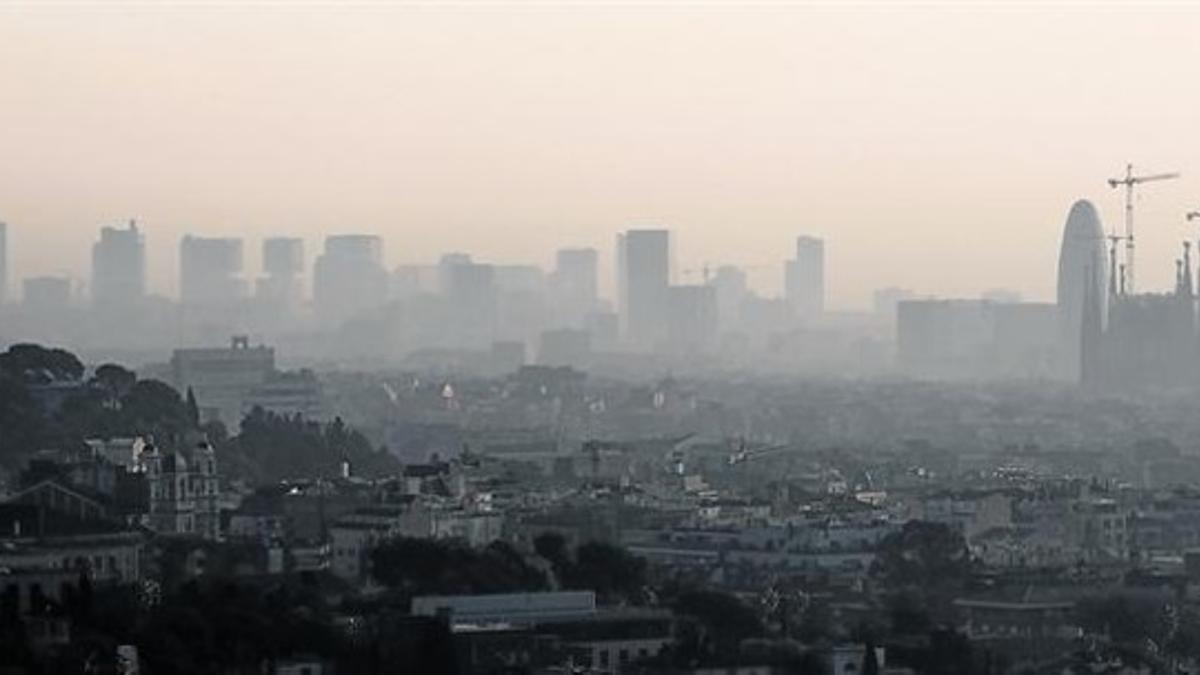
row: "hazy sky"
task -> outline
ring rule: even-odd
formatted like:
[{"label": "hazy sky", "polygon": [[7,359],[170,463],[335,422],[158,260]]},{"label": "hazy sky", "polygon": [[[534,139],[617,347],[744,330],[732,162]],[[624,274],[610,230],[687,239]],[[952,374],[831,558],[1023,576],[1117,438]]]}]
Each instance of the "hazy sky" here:
[{"label": "hazy sky", "polygon": [[1200,5],[1122,5],[802,5],[662,2],[405,4],[140,2],[11,4],[0,0],[0,219],[9,222],[11,278],[63,272],[85,279],[98,226],[134,216],[147,230],[153,288],[173,294],[180,233],[244,235],[253,272],[263,234],[301,234],[312,254],[323,234],[362,231],[385,235],[389,263],[433,261],[444,250],[469,250],[482,260],[549,264],[558,245],[600,247],[607,274],[615,231],[645,223],[673,228],[680,269],[727,261],[749,265],[756,285],[777,293],[781,264],[802,232],[826,237],[831,301],[836,306],[865,306],[873,289],[891,284],[943,295],[972,295],[991,287],[1013,287],[1034,298],[1051,298],[1061,227],[1073,198],[1094,198],[1107,227],[1120,223],[1120,197],[1103,183],[1130,161],[1149,170],[1180,170],[1184,179],[1147,188],[1140,205],[1138,276],[1144,288],[1170,283],[1187,209],[1200,208]]}]

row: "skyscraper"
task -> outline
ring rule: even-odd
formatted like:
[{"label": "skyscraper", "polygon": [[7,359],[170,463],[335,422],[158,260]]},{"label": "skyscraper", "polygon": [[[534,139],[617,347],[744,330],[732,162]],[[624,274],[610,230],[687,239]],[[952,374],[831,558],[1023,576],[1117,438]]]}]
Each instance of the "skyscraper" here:
[{"label": "skyscraper", "polygon": [[145,297],[145,253],[143,237],[135,222],[131,220],[126,228],[106,227],[101,228],[100,239],[92,247],[92,305],[109,308],[134,306]]},{"label": "skyscraper", "polygon": [[497,327],[498,302],[500,295],[494,265],[475,263],[468,254],[452,253],[443,255],[439,263],[440,290],[445,306],[447,329],[444,339],[446,344],[459,348],[478,348],[491,342]]},{"label": "skyscraper", "polygon": [[739,327],[742,305],[748,293],[747,279],[745,271],[739,267],[728,265],[724,265],[717,268],[713,277],[711,286],[715,287],[718,324],[721,329],[735,329]]},{"label": "skyscraper", "polygon": [[1099,304],[1092,319],[1102,328],[1107,322],[1107,304],[1102,299],[1107,297],[1108,270],[1105,261],[1103,227],[1093,203],[1080,199],[1072,205],[1065,223],[1058,264],[1057,301],[1059,316],[1060,365],[1063,376],[1072,381],[1080,379],[1081,333],[1083,326],[1085,301],[1090,297]]},{"label": "skyscraper", "polygon": [[554,319],[560,326],[581,327],[585,317],[596,308],[597,296],[598,252],[591,248],[561,249],[557,252],[555,269],[551,279],[551,289],[554,311]]},{"label": "skyscraper", "polygon": [[657,341],[665,337],[668,296],[671,274],[670,234],[668,230],[648,230],[630,230],[618,236],[618,277],[620,309],[626,340],[641,346],[652,346]]},{"label": "skyscraper", "polygon": [[245,297],[245,281],[242,277],[243,265],[243,240],[235,238],[212,238],[187,235],[181,240],[180,255],[180,301],[188,305],[222,306],[235,303]]},{"label": "skyscraper", "polygon": [[379,236],[355,234],[326,237],[323,252],[315,261],[313,275],[313,299],[318,318],[328,327],[336,327],[342,322],[386,302],[388,296],[389,278],[383,263],[383,241]]},{"label": "skyscraper", "polygon": [[806,318],[817,318],[824,312],[825,281],[825,268],[824,243],[822,239],[809,236],[801,236],[797,238],[795,259],[785,263],[785,296],[799,316]]},{"label": "skyscraper", "polygon": [[256,296],[260,300],[280,308],[292,308],[300,302],[302,293],[301,282],[304,271],[304,261],[303,240],[298,238],[272,237],[264,240],[262,246],[262,264],[263,276],[257,281]]}]

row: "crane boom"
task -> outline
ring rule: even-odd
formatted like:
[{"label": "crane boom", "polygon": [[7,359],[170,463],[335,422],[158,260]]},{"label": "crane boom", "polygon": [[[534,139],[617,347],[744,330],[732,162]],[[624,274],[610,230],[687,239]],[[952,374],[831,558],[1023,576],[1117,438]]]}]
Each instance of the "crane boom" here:
[{"label": "crane boom", "polygon": [[1133,223],[1134,199],[1134,187],[1143,183],[1180,178],[1180,173],[1175,172],[1134,176],[1132,164],[1127,164],[1125,177],[1121,178],[1112,178],[1107,181],[1111,188],[1125,187],[1125,260],[1123,281],[1127,284],[1127,292],[1131,293],[1135,292],[1134,258],[1135,244]]},{"label": "crane boom", "polygon": [[1143,176],[1134,176],[1121,179],[1108,179],[1109,187],[1115,187],[1129,183],[1138,184],[1155,181],[1179,178],[1181,174],[1177,172],[1166,173]]}]

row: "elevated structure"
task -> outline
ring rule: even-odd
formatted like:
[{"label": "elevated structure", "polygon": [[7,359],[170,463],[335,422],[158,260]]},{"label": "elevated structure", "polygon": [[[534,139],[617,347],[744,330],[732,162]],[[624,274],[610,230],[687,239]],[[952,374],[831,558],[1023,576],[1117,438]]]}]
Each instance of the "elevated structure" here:
[{"label": "elevated structure", "polygon": [[[1097,210],[1089,200],[1078,200],[1071,206],[1064,229],[1059,258],[1057,285],[1057,301],[1059,316],[1059,335],[1061,372],[1065,378],[1074,381],[1079,380],[1080,342],[1086,300],[1091,297],[1104,298],[1108,271],[1105,261],[1105,236]],[[1103,328],[1106,320],[1106,303],[1101,302],[1097,319]]]},{"label": "elevated structure", "polygon": [[824,312],[825,280],[825,249],[823,240],[812,236],[799,236],[796,242],[796,254],[794,259],[785,263],[785,294],[789,302],[800,317],[808,319],[819,317]]},{"label": "elevated structure", "polygon": [[653,346],[664,338],[667,326],[665,319],[668,301],[668,291],[671,281],[671,239],[669,230],[628,230],[618,236],[617,249],[620,311],[626,340],[640,347]]},{"label": "elevated structure", "polygon": [[1135,279],[1135,248],[1134,225],[1134,188],[1138,185],[1145,183],[1180,178],[1180,173],[1166,173],[1146,175],[1134,175],[1132,164],[1127,164],[1125,177],[1107,180],[1111,188],[1125,187],[1125,233],[1124,237],[1125,245],[1125,274],[1123,279],[1128,293],[1136,292]]},{"label": "elevated structure", "polygon": [[93,304],[108,309],[136,304],[144,298],[146,291],[146,264],[144,239],[135,221],[130,220],[126,228],[105,227],[101,228],[100,239],[92,247],[92,291],[91,296]]},{"label": "elevated structure", "polygon": [[236,238],[216,238],[187,235],[182,238],[180,249],[180,301],[186,305],[215,306],[230,306],[245,297],[245,282],[242,277],[243,267],[243,240]]}]

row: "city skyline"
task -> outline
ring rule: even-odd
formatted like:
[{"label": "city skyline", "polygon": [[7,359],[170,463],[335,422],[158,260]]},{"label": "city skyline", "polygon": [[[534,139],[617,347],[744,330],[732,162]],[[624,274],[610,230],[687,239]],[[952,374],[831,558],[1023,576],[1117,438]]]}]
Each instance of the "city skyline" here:
[{"label": "city skyline", "polygon": [[[27,277],[64,273],[81,279],[95,227],[135,217],[145,225],[148,249],[171,249],[186,230],[207,236],[301,236],[308,251],[320,251],[320,235],[359,230],[388,239],[388,268],[468,247],[479,259],[551,265],[554,248],[537,240],[551,234],[558,245],[609,248],[613,232],[646,223],[677,232],[681,265],[723,262],[773,269],[750,272],[750,284],[761,290],[781,288],[780,252],[800,232],[828,240],[830,308],[866,307],[876,289],[892,285],[954,298],[1005,285],[1032,299],[1051,299],[1060,213],[1076,197],[1094,201],[1106,223],[1120,223],[1121,194],[1104,184],[1129,162],[1148,171],[1183,171],[1183,180],[1157,186],[1139,202],[1139,256],[1145,259],[1143,288],[1171,288],[1171,271],[1152,262],[1171,259],[1188,229],[1181,216],[1200,202],[1192,121],[1200,116],[1200,102],[1187,86],[1200,59],[1189,8],[981,8],[962,13],[929,7],[899,11],[778,6],[739,14],[712,7],[527,8],[501,23],[483,5],[450,10],[395,7],[339,12],[261,7],[233,13],[203,8],[129,5],[64,13],[31,5],[1,10],[0,71],[11,84],[2,95],[0,139],[9,159],[0,168],[0,217],[9,223],[10,287]],[[172,296],[176,290],[173,254],[150,260],[149,288]]]}]

